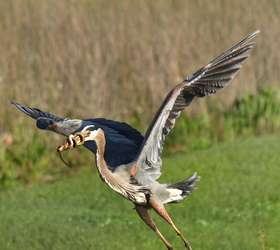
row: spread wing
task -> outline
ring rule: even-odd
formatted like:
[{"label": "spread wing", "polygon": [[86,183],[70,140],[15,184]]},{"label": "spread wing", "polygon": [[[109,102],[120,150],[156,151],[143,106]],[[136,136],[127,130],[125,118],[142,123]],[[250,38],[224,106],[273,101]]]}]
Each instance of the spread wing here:
[{"label": "spread wing", "polygon": [[54,132],[67,136],[81,128],[82,121],[78,119],[73,119],[63,118],[47,112],[41,111],[40,109],[36,108],[31,108],[27,106],[13,102],[11,103],[18,107],[16,108],[32,118],[36,120],[36,126],[41,129],[54,131]]},{"label": "spread wing", "polygon": [[204,67],[203,67],[175,87],[166,97],[160,108],[157,112],[152,122],[145,135],[143,145],[136,164],[136,175],[134,176],[138,182],[144,185],[148,184],[158,179],[161,174],[160,170],[161,166],[161,160],[160,155],[163,149],[163,145],[166,137],[175,125],[175,122],[184,108],[189,105],[195,97],[201,97],[216,93],[217,90],[226,86],[236,75],[245,60],[249,55],[255,43],[252,41],[259,32],[259,31],[250,34],[231,48],[217,57]]},{"label": "spread wing", "polygon": [[31,108],[18,103],[12,102],[16,107],[16,108],[32,118],[36,120],[39,118],[48,118],[56,122],[65,120],[65,118],[60,117],[47,112],[41,111],[40,109],[36,108]]}]

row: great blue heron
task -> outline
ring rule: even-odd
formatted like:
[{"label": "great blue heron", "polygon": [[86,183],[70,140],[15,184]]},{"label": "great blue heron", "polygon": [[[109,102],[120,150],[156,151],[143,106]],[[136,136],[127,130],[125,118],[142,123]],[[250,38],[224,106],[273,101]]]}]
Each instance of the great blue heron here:
[{"label": "great blue heron", "polygon": [[165,208],[164,205],[170,203],[175,203],[181,201],[189,195],[193,189],[198,179],[196,174],[184,180],[174,184],[162,184],[157,181],[161,174],[161,153],[163,149],[163,145],[166,137],[174,126],[176,118],[178,118],[183,109],[190,104],[195,97],[201,97],[215,93],[219,89],[224,87],[236,74],[249,54],[255,43],[251,41],[257,35],[258,30],[246,37],[238,43],[176,86],[169,92],[155,116],[145,135],[140,149],[135,160],[127,164],[122,164],[115,167],[114,171],[110,171],[110,166],[104,157],[108,146],[106,132],[100,128],[96,128],[94,124],[84,127],[81,132],[70,134],[68,138],[64,144],[57,149],[61,151],[94,141],[96,145],[96,163],[101,179],[112,189],[134,203],[137,212],[142,219],[160,238],[168,249],[172,249],[172,246],[161,233],[148,213],[148,209],[152,208],[165,220],[169,223],[184,243],[187,249],[192,249],[190,244],[184,237],[172,220]]}]

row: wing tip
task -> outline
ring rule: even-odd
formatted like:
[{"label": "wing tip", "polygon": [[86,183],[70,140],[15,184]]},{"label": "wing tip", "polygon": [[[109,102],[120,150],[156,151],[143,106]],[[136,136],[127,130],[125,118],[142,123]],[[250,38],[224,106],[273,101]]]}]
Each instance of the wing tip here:
[{"label": "wing tip", "polygon": [[24,106],[18,103],[13,100],[11,100],[10,103],[11,104],[15,106],[15,107],[21,111],[23,111],[24,107]]},{"label": "wing tip", "polygon": [[36,115],[33,109],[29,107],[18,103],[12,100],[11,103],[12,105],[16,105],[14,106],[20,111],[24,113],[34,119],[37,119]]},{"label": "wing tip", "polygon": [[249,36],[255,37],[256,36],[261,32],[259,29],[258,29],[254,31],[249,34]]},{"label": "wing tip", "polygon": [[[249,42],[250,41],[256,37],[258,36],[258,34],[262,31],[258,30],[256,30],[252,32],[247,35],[241,42],[242,43],[248,44]],[[251,43],[254,48],[255,43],[256,42],[251,42]]]},{"label": "wing tip", "polygon": [[260,33],[262,32],[258,29],[256,30],[253,32],[252,32],[255,36]]},{"label": "wing tip", "polygon": [[10,100],[10,104],[17,106],[19,106],[19,103],[15,102],[14,100]]}]

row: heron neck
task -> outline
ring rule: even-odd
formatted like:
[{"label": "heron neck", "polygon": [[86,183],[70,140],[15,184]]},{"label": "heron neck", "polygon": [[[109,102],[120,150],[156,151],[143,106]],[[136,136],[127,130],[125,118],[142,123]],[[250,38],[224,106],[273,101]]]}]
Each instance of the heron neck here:
[{"label": "heron neck", "polygon": [[108,169],[107,163],[106,162],[104,158],[105,150],[105,143],[106,145],[104,133],[100,133],[95,140],[97,148],[97,151],[96,156],[97,166],[100,171],[103,169]]},{"label": "heron neck", "polygon": [[97,149],[97,153],[104,159],[105,149],[105,139],[104,135],[100,135],[99,137],[98,135],[98,139],[97,137],[95,142],[96,142]]},{"label": "heron neck", "polygon": [[96,146],[97,146],[96,161],[96,166],[98,170],[99,174],[99,175],[104,182],[111,188],[116,192],[132,202],[135,202],[143,204],[147,204],[147,202],[146,195],[141,190],[137,190],[141,187],[138,187],[127,182],[127,183],[121,178],[115,175],[111,171],[108,167],[108,166],[104,158],[105,148],[105,137],[103,132],[102,132],[95,138]]},{"label": "heron neck", "polygon": [[95,140],[97,146],[96,159],[96,167],[97,167],[100,178],[109,186],[117,192],[120,193],[120,191],[116,189],[115,190],[114,183],[117,183],[117,181],[110,170],[109,169],[107,164],[104,158],[105,148],[105,138],[104,134],[100,134],[102,135],[98,135],[98,136]]}]

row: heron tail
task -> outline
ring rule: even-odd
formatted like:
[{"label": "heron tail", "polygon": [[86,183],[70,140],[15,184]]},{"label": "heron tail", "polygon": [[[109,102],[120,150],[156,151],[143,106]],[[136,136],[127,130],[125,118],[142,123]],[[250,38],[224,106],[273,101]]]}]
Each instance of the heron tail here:
[{"label": "heron tail", "polygon": [[174,184],[171,184],[167,186],[167,190],[168,190],[170,194],[169,198],[163,203],[175,203],[179,202],[191,194],[196,187],[196,185],[200,178],[197,174],[198,173],[194,173],[193,175],[182,181],[178,182]]}]

